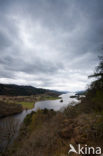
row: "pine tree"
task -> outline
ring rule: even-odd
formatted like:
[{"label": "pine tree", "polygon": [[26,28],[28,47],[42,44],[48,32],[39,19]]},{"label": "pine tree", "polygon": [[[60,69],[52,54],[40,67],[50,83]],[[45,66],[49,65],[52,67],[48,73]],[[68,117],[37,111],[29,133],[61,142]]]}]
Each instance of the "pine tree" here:
[{"label": "pine tree", "polygon": [[103,56],[102,56],[100,57],[99,58],[100,62],[98,66],[96,68],[94,74],[89,76],[89,78],[94,77],[98,79],[94,81],[91,85],[92,88],[99,88],[103,89]]}]

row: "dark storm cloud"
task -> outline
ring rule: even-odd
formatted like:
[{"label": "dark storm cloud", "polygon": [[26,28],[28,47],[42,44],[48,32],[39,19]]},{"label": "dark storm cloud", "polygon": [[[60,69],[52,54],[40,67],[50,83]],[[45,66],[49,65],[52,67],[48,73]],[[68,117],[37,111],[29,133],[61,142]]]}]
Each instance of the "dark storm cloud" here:
[{"label": "dark storm cloud", "polygon": [[6,0],[4,1],[0,0],[0,82],[5,83],[9,83],[26,84],[33,85],[37,87],[44,87],[53,89],[68,90],[73,90],[84,89],[84,88],[88,81],[87,78],[88,74],[93,72],[94,68],[98,61],[97,56],[102,55],[101,47],[103,44],[103,1],[91,0],[85,0],[87,1],[79,0],[70,0],[72,1],[64,0],[65,1],[59,0],[43,0]]}]

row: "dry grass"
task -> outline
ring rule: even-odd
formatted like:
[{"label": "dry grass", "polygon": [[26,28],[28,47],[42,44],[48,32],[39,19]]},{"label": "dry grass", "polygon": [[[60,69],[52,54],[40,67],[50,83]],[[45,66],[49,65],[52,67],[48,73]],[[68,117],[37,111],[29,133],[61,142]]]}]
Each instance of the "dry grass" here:
[{"label": "dry grass", "polygon": [[2,96],[1,94],[0,98],[0,102],[1,101],[8,104],[10,103],[11,104],[21,104],[24,110],[25,109],[32,109],[34,106],[35,102],[43,100],[55,100],[60,98],[55,95],[53,95],[39,94],[41,95],[37,95],[25,96]]},{"label": "dry grass", "polygon": [[[6,153],[6,156],[32,156],[36,155],[41,156],[67,156],[68,151],[69,149],[69,145],[70,143],[74,145],[75,146],[80,143],[81,145],[89,144],[94,146],[99,145],[101,146],[100,139],[97,137],[100,136],[99,132],[95,137],[95,130],[93,131],[94,124],[99,122],[100,123],[101,118],[100,118],[95,114],[90,114],[82,113],[73,118],[69,118],[67,114],[59,112],[54,112],[53,110],[47,111],[49,110],[38,110],[38,112],[34,113],[33,112],[25,118],[24,122],[21,129],[20,134],[16,141],[15,142],[14,146]],[[99,129],[98,124],[95,125],[97,125],[96,129],[98,133],[99,131],[98,132]],[[102,144],[103,143],[103,139],[101,139]]]},{"label": "dry grass", "polygon": [[[96,94],[94,99],[93,94],[91,99],[88,95],[88,98],[84,99],[81,103],[75,106],[70,106],[66,108],[63,112],[56,112],[52,110],[39,110],[35,113],[32,112],[31,114],[26,117],[23,124],[21,128],[19,137],[16,139],[15,143],[4,156],[36,156],[34,155],[41,156],[66,156],[68,155],[69,145],[70,143],[74,145],[75,148],[78,144],[86,145],[85,144],[92,146],[100,146],[102,149],[103,141],[103,111],[101,102],[102,100],[102,96],[97,94]],[[100,101],[97,100],[99,95],[99,97]],[[93,99],[94,101],[95,100],[94,104],[92,100]],[[101,109],[98,108],[99,105]]]}]

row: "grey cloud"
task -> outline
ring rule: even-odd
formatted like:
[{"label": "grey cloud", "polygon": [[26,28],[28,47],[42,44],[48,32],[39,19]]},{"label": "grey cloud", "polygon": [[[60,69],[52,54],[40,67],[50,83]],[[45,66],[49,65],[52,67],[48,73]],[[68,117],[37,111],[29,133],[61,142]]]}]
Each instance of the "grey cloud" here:
[{"label": "grey cloud", "polygon": [[[59,0],[43,0],[6,0],[4,1],[0,1],[0,71],[1,69],[0,77],[5,79],[6,78],[8,79],[8,83],[15,79],[14,83],[19,83],[21,78],[25,83],[33,85],[37,87],[44,87],[60,89],[61,85],[64,89],[76,90],[79,86],[82,88],[88,83],[87,77],[94,69],[95,65],[97,65],[98,60],[97,56],[102,55],[101,47],[103,44],[103,17],[102,19],[103,11],[103,1],[91,0],[92,1],[74,0],[70,1],[64,0],[65,1]],[[16,77],[20,72],[24,73],[24,77],[16,78]],[[31,81],[27,81],[26,75],[32,75]],[[70,69],[73,70],[74,74],[70,72]],[[81,72],[74,72],[79,69]],[[38,85],[37,81],[39,81],[41,85]],[[82,82],[83,83],[83,87],[81,86]],[[38,76],[35,78],[32,76]],[[84,77],[81,76],[84,75]]]},{"label": "grey cloud", "polygon": [[11,43],[9,39],[1,32],[0,33],[0,52],[2,50],[10,45],[11,45]]}]

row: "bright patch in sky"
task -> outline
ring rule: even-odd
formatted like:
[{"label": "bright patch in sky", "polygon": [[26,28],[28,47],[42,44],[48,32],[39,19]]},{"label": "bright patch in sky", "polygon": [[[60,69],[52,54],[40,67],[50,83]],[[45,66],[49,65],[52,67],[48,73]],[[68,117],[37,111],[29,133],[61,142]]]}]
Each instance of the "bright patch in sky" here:
[{"label": "bright patch in sky", "polygon": [[4,1],[0,1],[0,83],[20,84],[25,85],[31,85],[35,87],[48,88],[48,89],[68,91],[84,90],[90,82],[87,76],[93,73],[94,69],[98,62],[98,56],[102,55],[103,33],[103,1],[91,0],[81,1],[83,0],[74,0],[70,1],[64,0],[43,0],[45,1],[39,0],[6,0]]}]

